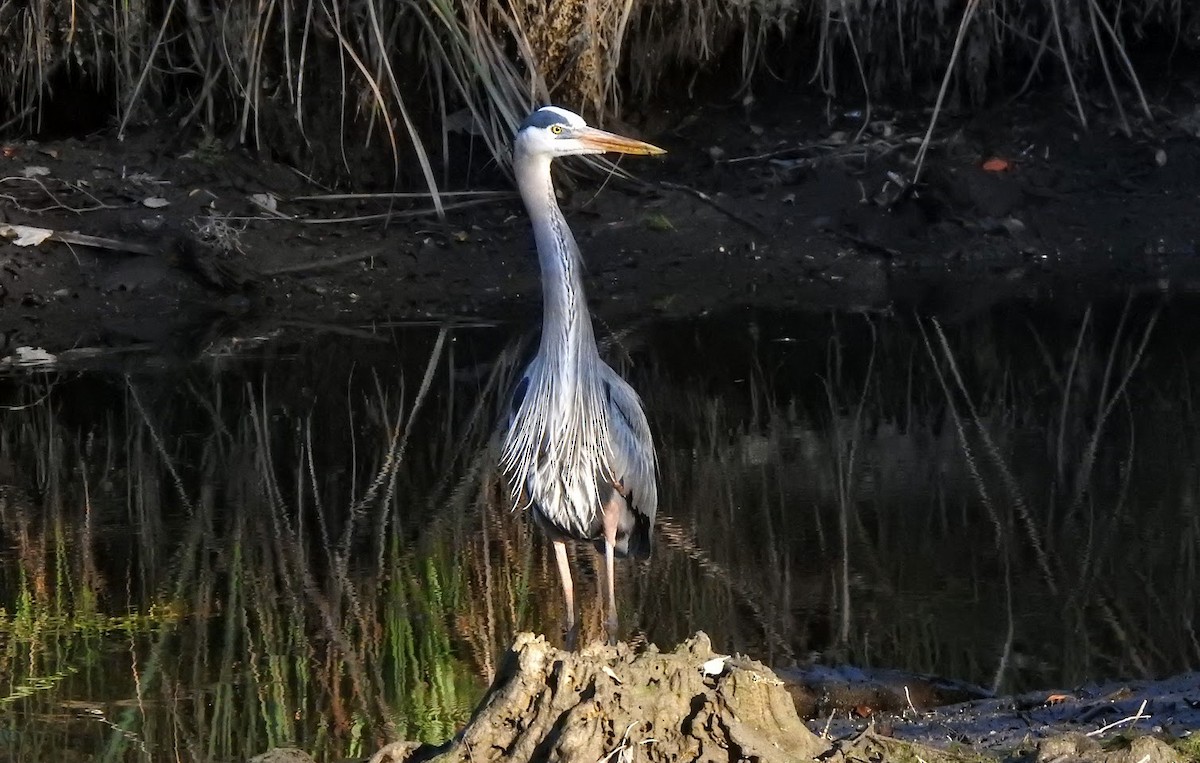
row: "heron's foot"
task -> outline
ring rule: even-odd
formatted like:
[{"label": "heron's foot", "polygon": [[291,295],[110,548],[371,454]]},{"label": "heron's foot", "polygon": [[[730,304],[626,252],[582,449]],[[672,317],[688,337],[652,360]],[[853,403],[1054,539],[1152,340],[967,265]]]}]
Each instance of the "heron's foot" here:
[{"label": "heron's foot", "polygon": [[616,617],[611,617],[606,620],[606,625],[605,627],[607,639],[607,644],[610,646],[616,646],[619,640],[618,635],[618,622]]},{"label": "heron's foot", "polygon": [[577,647],[579,628],[579,622],[574,622],[566,625],[564,633],[564,650],[570,652],[576,651]]}]

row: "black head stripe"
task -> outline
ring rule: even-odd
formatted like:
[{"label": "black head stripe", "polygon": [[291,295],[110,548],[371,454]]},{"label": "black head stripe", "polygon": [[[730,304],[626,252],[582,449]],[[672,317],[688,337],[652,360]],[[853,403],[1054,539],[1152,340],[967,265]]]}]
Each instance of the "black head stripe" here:
[{"label": "black head stripe", "polygon": [[554,124],[561,124],[568,127],[570,123],[564,116],[548,109],[542,108],[529,115],[519,128],[518,132],[529,127],[535,127],[544,129],[549,127]]}]

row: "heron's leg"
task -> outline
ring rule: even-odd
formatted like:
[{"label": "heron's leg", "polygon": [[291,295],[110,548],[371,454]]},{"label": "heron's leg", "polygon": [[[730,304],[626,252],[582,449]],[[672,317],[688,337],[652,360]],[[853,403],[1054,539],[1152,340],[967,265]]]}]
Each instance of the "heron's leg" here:
[{"label": "heron's leg", "polygon": [[611,498],[602,507],[602,520],[604,536],[604,559],[608,617],[606,622],[607,640],[610,645],[615,645],[618,640],[618,619],[615,596],[615,580],[614,555],[618,525],[626,505],[625,500],[618,492],[614,491]]},{"label": "heron's leg", "polygon": [[562,541],[553,541],[557,565],[564,596],[566,608],[565,629],[565,648],[569,651],[575,651],[578,632],[578,623],[575,616],[574,599],[574,592],[566,543]]},{"label": "heron's leg", "polygon": [[606,622],[607,640],[610,645],[616,645],[618,638],[618,619],[615,598],[614,549],[614,544],[612,540],[606,539],[605,546],[605,560],[607,591],[608,617]]}]

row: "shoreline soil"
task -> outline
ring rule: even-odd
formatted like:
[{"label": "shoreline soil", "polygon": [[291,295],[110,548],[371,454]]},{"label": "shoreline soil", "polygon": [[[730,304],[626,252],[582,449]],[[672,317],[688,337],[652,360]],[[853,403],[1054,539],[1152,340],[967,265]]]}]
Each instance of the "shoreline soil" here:
[{"label": "shoreline soil", "polygon": [[[633,179],[579,172],[562,200],[587,262],[589,300],[597,317],[617,328],[641,321],[703,314],[720,309],[911,311],[954,319],[1011,297],[1084,297],[1118,290],[1191,291],[1200,280],[1200,216],[1194,181],[1200,174],[1200,109],[1185,102],[1158,106],[1159,120],[1137,124],[1131,137],[1098,118],[1086,132],[1074,123],[1064,104],[1020,106],[970,117],[943,116],[918,186],[904,190],[927,115],[877,110],[865,126],[854,108],[828,124],[821,103],[796,97],[769,111],[706,106],[655,114],[628,129],[668,147],[666,161],[624,161]],[[163,151],[165,127],[150,127],[120,143],[109,137],[6,144],[0,164],[0,224],[10,228],[0,247],[0,324],[8,356],[19,346],[58,352],[68,348],[148,346],[193,355],[215,340],[290,321],[340,325],[449,318],[536,321],[540,287],[524,214],[503,177],[495,173],[475,187],[492,195],[447,196],[445,219],[429,214],[430,200],[333,196],[270,160],[197,147],[175,153]],[[14,226],[34,226],[56,234],[37,246],[17,246]]]}]

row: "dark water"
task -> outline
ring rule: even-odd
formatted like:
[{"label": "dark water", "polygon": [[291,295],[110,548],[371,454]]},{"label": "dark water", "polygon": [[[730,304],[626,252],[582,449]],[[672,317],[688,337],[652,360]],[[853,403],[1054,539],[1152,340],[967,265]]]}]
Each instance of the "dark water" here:
[{"label": "dark water", "polygon": [[[531,338],[507,326],[425,326],[286,333],[187,364],[142,356],[88,360],[95,368],[11,376],[0,383],[5,410],[0,436],[0,759],[113,760],[236,759],[291,743],[333,758],[368,753],[386,736],[443,739],[465,718],[512,633],[532,628],[557,638],[562,606],[546,547],[503,500],[490,447],[498,402]],[[624,327],[605,352],[644,395],[660,453],[662,515],[653,559],[618,570],[623,628],[630,638],[667,645],[702,628],[720,649],[743,651],[780,667],[814,659],[933,672],[1006,691],[1175,673],[1200,664],[1197,612],[1200,548],[1198,401],[1200,299],[1191,296],[1085,299],[1057,293],[1052,299],[1014,300],[940,323],[910,315],[716,313],[701,319]],[[590,551],[579,551],[586,636],[598,635],[602,617]]]}]

